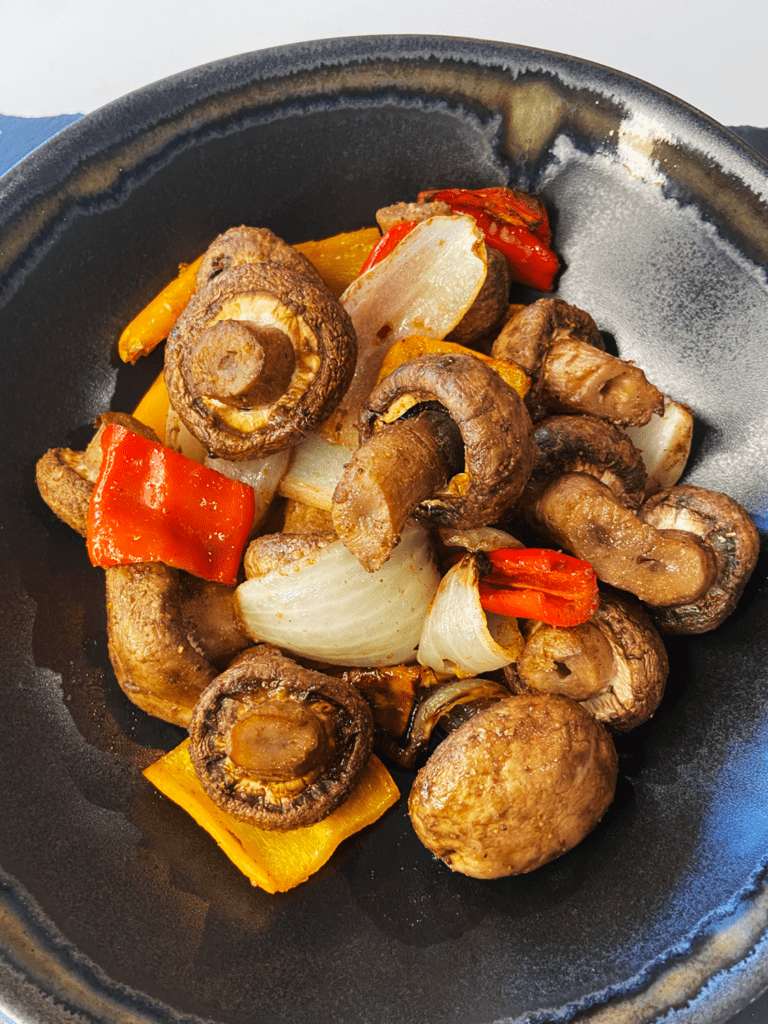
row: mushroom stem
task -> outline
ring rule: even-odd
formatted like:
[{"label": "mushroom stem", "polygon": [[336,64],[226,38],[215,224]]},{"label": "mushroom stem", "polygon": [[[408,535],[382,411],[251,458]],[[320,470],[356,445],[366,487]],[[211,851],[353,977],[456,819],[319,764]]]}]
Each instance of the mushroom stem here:
[{"label": "mushroom stem", "polygon": [[287,390],[296,365],[295,351],[289,337],[278,328],[260,325],[250,321],[224,320],[215,323],[203,330],[190,356],[189,370],[199,382],[200,394],[237,408],[252,408],[273,403]]},{"label": "mushroom stem", "polygon": [[436,494],[463,466],[463,445],[460,431],[446,411],[439,407],[429,407],[414,415],[402,418],[378,430],[354,453],[334,491],[332,513],[333,525],[343,543],[368,572],[376,571],[389,557],[407,520],[421,503]]},{"label": "mushroom stem", "polygon": [[566,548],[576,556],[591,562],[599,578],[607,583],[634,594],[649,605],[664,606],[690,603],[701,597],[715,580],[717,569],[712,552],[692,534],[677,530],[659,530],[644,522],[621,502],[610,488],[593,477],[583,473],[566,473],[544,490],[530,511],[535,524],[553,542]]}]

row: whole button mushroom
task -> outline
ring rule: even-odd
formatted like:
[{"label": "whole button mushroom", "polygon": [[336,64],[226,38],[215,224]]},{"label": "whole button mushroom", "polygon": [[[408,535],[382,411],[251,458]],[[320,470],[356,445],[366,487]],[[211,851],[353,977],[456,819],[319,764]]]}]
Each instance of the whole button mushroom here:
[{"label": "whole button mushroom", "polygon": [[493,522],[518,499],[528,479],[535,455],[531,419],[521,397],[492,369],[475,356],[462,354],[425,355],[400,365],[374,388],[360,417],[361,444],[346,467],[333,495],[332,512],[334,526],[343,543],[369,571],[374,571],[386,561],[397,544],[403,526],[411,515],[429,525],[469,528]]},{"label": "whole button mushroom", "polygon": [[351,684],[299,666],[272,646],[262,645],[246,651],[202,693],[190,724],[190,756],[201,783],[212,800],[235,818],[253,823],[262,828],[285,831],[321,821],[347,798],[369,759],[373,742],[373,718],[368,704]]},{"label": "whole button mushroom", "polygon": [[476,878],[489,879],[530,872],[569,851],[596,826],[613,800],[618,772],[618,757],[608,730],[579,705],[563,696],[538,694],[508,697],[473,715],[470,720],[448,735],[417,774],[409,798],[409,812],[415,831],[424,845],[453,870]]},{"label": "whole button mushroom", "polygon": [[340,401],[354,374],[357,349],[356,337],[350,318],[311,265],[303,256],[263,228],[243,236],[244,228],[236,235],[216,241],[203,259],[197,279],[203,281],[169,336],[165,353],[165,378],[172,407],[187,428],[210,454],[235,461],[257,458],[292,446],[325,421]]}]

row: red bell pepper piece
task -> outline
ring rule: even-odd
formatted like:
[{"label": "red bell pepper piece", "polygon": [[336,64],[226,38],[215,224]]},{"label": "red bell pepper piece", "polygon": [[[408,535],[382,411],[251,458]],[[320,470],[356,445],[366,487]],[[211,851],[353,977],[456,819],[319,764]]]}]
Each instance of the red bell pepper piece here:
[{"label": "red bell pepper piece", "polygon": [[419,201],[445,201],[454,213],[472,215],[484,234],[487,243],[502,252],[507,259],[513,279],[517,282],[544,291],[551,291],[560,265],[558,258],[550,249],[551,232],[545,207],[541,200],[518,190],[501,187],[492,187],[478,190],[448,189],[419,193]]},{"label": "red bell pepper piece", "polygon": [[360,269],[359,276],[367,272],[373,266],[382,260],[391,253],[399,242],[415,227],[417,222],[408,221],[395,224],[386,232],[382,236],[371,251]]},{"label": "red bell pepper piece", "polygon": [[556,551],[530,548],[526,549],[504,549],[488,552],[492,567],[491,572],[483,576],[479,583],[479,593],[482,606],[485,610],[509,616],[534,619],[555,626],[565,627],[578,625],[590,618],[599,605],[599,598],[596,575],[590,563]]},{"label": "red bell pepper piece", "polygon": [[89,507],[86,541],[91,563],[103,567],[140,562],[161,562],[209,580],[234,585],[253,521],[255,501],[252,489],[116,424],[109,424],[102,434],[102,463]]}]

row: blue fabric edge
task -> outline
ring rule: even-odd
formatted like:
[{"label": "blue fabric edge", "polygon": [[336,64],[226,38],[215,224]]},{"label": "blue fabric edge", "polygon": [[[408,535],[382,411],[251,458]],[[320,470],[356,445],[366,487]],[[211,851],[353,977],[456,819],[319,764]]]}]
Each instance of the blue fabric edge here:
[{"label": "blue fabric edge", "polygon": [[41,117],[24,117],[0,114],[0,176],[50,138],[85,115],[79,113]]}]

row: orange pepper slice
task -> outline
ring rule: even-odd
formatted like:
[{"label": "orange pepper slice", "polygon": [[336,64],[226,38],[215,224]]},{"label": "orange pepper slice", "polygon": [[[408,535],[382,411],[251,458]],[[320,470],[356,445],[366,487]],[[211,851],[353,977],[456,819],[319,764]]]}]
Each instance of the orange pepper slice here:
[{"label": "orange pepper slice", "polygon": [[166,426],[170,402],[162,370],[137,405],[133,413],[134,417],[141,423],[152,428],[162,443],[165,443]]},{"label": "orange pepper slice", "polygon": [[357,785],[345,803],[325,819],[313,825],[286,832],[279,832],[261,829],[251,823],[239,821],[227,814],[208,797],[197,777],[188,753],[189,739],[184,741],[142,773],[162,793],[181,807],[212,836],[232,862],[254,885],[273,893],[286,891],[305,881],[328,861],[342,841],[374,822],[396,803],[400,795],[398,787],[381,761],[373,754]]},{"label": "orange pepper slice", "polygon": [[201,256],[189,265],[182,264],[178,274],[127,326],[121,334],[118,344],[118,352],[121,359],[125,362],[135,363],[139,357],[146,355],[167,337],[195,290],[195,277],[203,257]]},{"label": "orange pepper slice", "polygon": [[352,232],[343,233],[318,241],[307,241],[293,246],[311,261],[337,299],[359,274],[364,263],[373,248],[382,236],[378,228],[363,228]]},{"label": "orange pepper slice", "polygon": [[446,340],[437,340],[417,335],[412,335],[395,342],[387,353],[381,366],[377,382],[392,373],[395,368],[401,364],[427,354],[444,354],[459,353],[472,355],[485,362],[500,375],[523,399],[531,386],[530,377],[517,364],[505,359],[492,357]]}]

